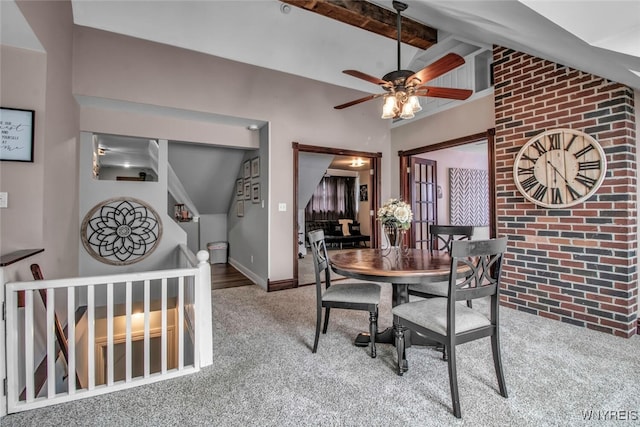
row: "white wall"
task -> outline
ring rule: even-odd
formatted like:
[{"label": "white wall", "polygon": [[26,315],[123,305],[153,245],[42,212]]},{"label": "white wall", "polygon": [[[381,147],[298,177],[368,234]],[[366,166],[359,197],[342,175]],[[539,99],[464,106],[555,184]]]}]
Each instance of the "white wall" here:
[{"label": "white wall", "polygon": [[200,216],[200,249],[207,250],[206,245],[211,242],[228,241],[227,228],[227,214],[208,214]]},{"label": "white wall", "polygon": [[[92,177],[93,135],[88,132],[82,132],[80,149],[79,198],[79,221],[77,225],[79,230],[83,220],[89,211],[98,204],[110,198],[123,197],[130,197],[138,199],[144,202],[155,210],[162,224],[162,235],[153,252],[147,257],[138,262],[124,266],[119,266],[107,264],[93,258],[82,245],[82,240],[78,239],[77,244],[79,248],[79,269],[80,275],[90,276],[95,275],[133,272],[171,268],[175,268],[175,250],[178,245],[187,243],[186,232],[172,219],[173,211],[169,214],[166,210],[168,205],[167,174],[168,141],[162,139],[158,140],[159,145],[158,162],[158,182],[114,181],[97,180]],[[148,138],[155,139],[155,135],[147,135]]]},{"label": "white wall", "polygon": [[[315,81],[209,56],[186,50],[77,26],[74,50],[74,94],[233,116],[258,119],[269,122],[269,154],[268,175],[269,198],[265,200],[268,222],[264,228],[272,236],[279,236],[268,240],[268,279],[273,280],[292,279],[294,254],[292,241],[294,214],[291,210],[293,199],[293,172],[292,141],[305,144],[383,153],[382,170],[383,177],[390,174],[390,123],[379,119],[380,104],[376,102],[365,103],[346,110],[336,110],[332,107],[347,100],[362,97],[363,93]],[[388,180],[383,180],[382,196],[389,196]],[[285,203],[286,211],[278,210],[279,203]],[[185,140],[176,136],[170,139]]]},{"label": "white wall", "polygon": [[[482,170],[488,170],[488,153],[486,143],[479,147],[474,144],[469,146],[456,147],[447,149],[439,150],[421,154],[415,157],[433,160],[437,162],[437,178],[438,184],[442,189],[442,198],[438,198],[438,219],[437,223],[444,225],[450,224],[450,187],[449,170],[452,168],[460,168]],[[474,229],[474,238],[489,238],[489,226],[483,227],[476,226]]]},{"label": "white wall", "polygon": [[[364,170],[359,172],[359,185],[367,185],[367,190],[368,194],[367,201],[360,201],[358,196],[357,203],[359,204],[358,219],[361,225],[361,234],[366,235],[371,235],[371,218],[370,214],[371,206],[371,196],[372,198],[371,189],[371,176],[369,170]],[[358,195],[359,193],[359,187],[358,189]]]}]

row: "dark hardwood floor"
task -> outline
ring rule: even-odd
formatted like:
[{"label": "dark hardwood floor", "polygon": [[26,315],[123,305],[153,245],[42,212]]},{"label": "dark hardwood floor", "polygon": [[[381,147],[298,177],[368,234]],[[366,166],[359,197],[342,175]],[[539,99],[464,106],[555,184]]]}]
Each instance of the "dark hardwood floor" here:
[{"label": "dark hardwood floor", "polygon": [[226,264],[211,264],[211,286],[212,290],[249,285],[255,284],[253,282],[228,263]]}]

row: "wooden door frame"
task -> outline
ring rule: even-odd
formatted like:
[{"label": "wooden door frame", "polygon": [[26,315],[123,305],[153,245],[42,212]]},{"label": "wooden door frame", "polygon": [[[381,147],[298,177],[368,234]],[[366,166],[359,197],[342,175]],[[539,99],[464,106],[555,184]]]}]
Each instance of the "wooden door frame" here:
[{"label": "wooden door frame", "polygon": [[489,229],[490,237],[496,237],[497,229],[496,206],[496,169],[495,136],[495,128],[491,128],[484,132],[471,135],[446,141],[405,151],[398,151],[400,170],[400,191],[401,197],[405,200],[411,201],[411,194],[409,186],[407,169],[410,165],[410,157],[416,155],[478,142],[485,140],[487,141],[488,160],[489,200]]},{"label": "wooden door frame", "polygon": [[299,207],[298,194],[299,153],[303,152],[366,158],[370,160],[370,168],[374,171],[371,177],[370,202],[370,210],[375,211],[371,221],[371,247],[379,247],[381,238],[378,231],[378,227],[375,227],[375,213],[380,206],[381,190],[381,166],[382,152],[368,152],[308,145],[304,145],[297,142],[292,142],[293,154],[293,228],[292,232],[293,252],[293,287],[299,287],[298,272],[298,211]]}]

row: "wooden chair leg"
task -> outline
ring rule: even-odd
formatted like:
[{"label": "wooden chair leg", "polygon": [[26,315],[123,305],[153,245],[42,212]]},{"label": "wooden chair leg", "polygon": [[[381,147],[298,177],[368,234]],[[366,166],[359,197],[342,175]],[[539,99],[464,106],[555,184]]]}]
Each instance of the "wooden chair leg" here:
[{"label": "wooden chair leg", "polygon": [[395,338],[395,342],[397,353],[397,375],[402,376],[405,371],[405,363],[404,359],[405,355],[405,349],[404,328],[399,325],[394,325]]},{"label": "wooden chair leg", "polygon": [[371,357],[375,359],[377,355],[376,350],[375,340],[377,331],[377,312],[370,312],[370,339]]},{"label": "wooden chair leg", "polygon": [[330,308],[328,307],[325,308],[325,313],[324,324],[322,332],[324,334],[326,334],[328,326],[330,312]]},{"label": "wooden chair leg", "polygon": [[508,398],[506,383],[504,377],[501,359],[501,355],[499,341],[499,337],[497,332],[491,337],[491,341],[493,357],[496,374],[499,386],[500,393],[503,397]]},{"label": "wooden chair leg", "polygon": [[316,327],[314,343],[312,351],[312,353],[316,353],[318,345],[320,332],[321,325],[322,309],[323,308],[319,307],[318,306],[317,311]]},{"label": "wooden chair leg", "polygon": [[459,398],[456,363],[455,345],[451,344],[444,347],[449,347],[448,367],[449,373],[449,378],[451,394],[454,417],[461,418],[461,410]]}]

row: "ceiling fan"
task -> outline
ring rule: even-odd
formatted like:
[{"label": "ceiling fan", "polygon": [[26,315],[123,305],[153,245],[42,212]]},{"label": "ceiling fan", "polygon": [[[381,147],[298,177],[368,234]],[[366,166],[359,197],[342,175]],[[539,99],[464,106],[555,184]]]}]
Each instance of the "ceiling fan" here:
[{"label": "ceiling fan", "polygon": [[335,109],[343,109],[370,100],[381,97],[385,99],[383,109],[382,118],[397,118],[408,119],[413,118],[415,113],[422,109],[418,97],[426,96],[459,100],[464,100],[473,94],[473,90],[427,86],[423,84],[452,70],[465,63],[464,59],[460,55],[453,53],[448,54],[417,72],[401,69],[400,51],[401,45],[401,12],[407,9],[407,4],[394,0],[392,4],[397,13],[397,70],[388,73],[380,79],[355,70],[343,70],[344,73],[380,86],[386,92],[371,95],[336,106]]}]

